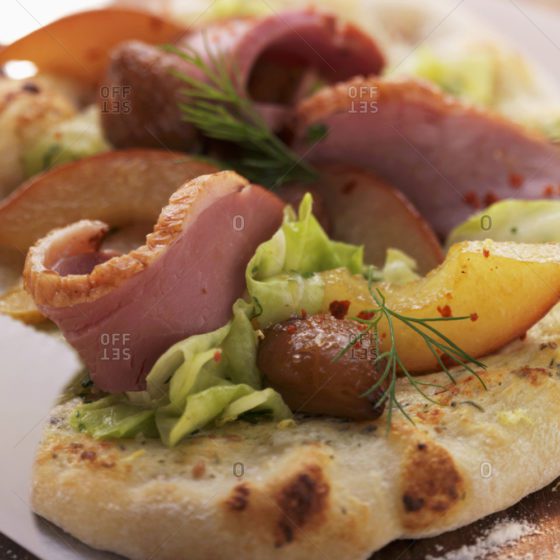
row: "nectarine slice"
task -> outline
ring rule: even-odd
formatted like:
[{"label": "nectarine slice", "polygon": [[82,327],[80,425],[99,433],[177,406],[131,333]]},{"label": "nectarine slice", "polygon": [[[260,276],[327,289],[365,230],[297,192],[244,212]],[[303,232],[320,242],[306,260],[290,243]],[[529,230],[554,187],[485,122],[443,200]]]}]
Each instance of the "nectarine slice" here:
[{"label": "nectarine slice", "polygon": [[[421,279],[399,286],[384,284],[375,285],[385,297],[387,307],[405,316],[417,318],[450,317],[468,316],[462,321],[442,321],[431,324],[473,358],[481,357],[497,350],[523,334],[560,300],[560,244],[521,244],[486,240],[460,243],[452,246],[443,264]],[[367,282],[362,276],[351,276],[345,269],[323,273],[326,284],[324,303],[325,312],[333,300],[350,300],[349,318],[376,306],[369,293]],[[440,369],[439,363],[420,336],[400,321],[394,320],[397,350],[406,368],[413,373]],[[379,328],[381,349],[386,350],[390,347],[387,322],[381,321]]]},{"label": "nectarine slice", "polygon": [[161,150],[134,149],[108,152],[59,166],[47,172],[34,177],[22,185],[0,204],[0,245],[25,251],[38,239],[54,228],[63,226],[81,219],[99,219],[114,227],[119,227],[142,223],[154,223],[171,195],[181,184],[198,176],[216,171],[216,166],[185,155]]},{"label": "nectarine slice", "polygon": [[14,60],[28,60],[34,63],[39,70],[72,78],[94,85],[100,80],[106,67],[110,51],[115,45],[132,38],[152,44],[162,44],[176,41],[185,33],[185,29],[177,24],[155,15],[136,10],[126,9],[108,8],[81,12],[64,17],[35,31],[0,50],[0,66]]},{"label": "nectarine slice", "polygon": [[33,325],[42,323],[48,320],[38,309],[32,297],[22,286],[18,286],[1,295],[0,296],[0,314],[7,315],[24,323]]},{"label": "nectarine slice", "polygon": [[380,266],[384,263],[387,248],[398,248],[417,260],[419,273],[425,274],[443,261],[443,253],[440,243],[429,225],[405,196],[367,170],[342,164],[321,165],[321,179],[315,187],[320,194],[330,222],[330,236],[334,239],[364,246],[365,262]]}]

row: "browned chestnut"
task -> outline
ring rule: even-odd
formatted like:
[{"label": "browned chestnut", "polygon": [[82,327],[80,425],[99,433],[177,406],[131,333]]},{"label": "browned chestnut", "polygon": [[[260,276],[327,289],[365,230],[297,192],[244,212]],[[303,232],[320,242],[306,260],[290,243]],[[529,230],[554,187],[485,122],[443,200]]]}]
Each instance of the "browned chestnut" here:
[{"label": "browned chestnut", "polygon": [[360,396],[379,380],[380,374],[374,363],[375,357],[372,345],[365,340],[357,347],[351,348],[336,361],[336,356],[352,340],[361,333],[360,324],[354,321],[336,318],[328,313],[304,318],[296,318],[277,324],[266,330],[259,347],[258,366],[270,386],[277,390],[291,409],[295,411],[361,420],[374,419],[382,414],[384,405],[375,406],[387,387],[385,383],[366,397]]}]

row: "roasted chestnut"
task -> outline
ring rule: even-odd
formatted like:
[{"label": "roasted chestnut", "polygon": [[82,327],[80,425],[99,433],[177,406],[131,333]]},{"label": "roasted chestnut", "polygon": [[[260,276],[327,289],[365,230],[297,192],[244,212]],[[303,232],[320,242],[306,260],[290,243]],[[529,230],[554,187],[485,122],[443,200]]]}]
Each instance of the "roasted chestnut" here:
[{"label": "roasted chestnut", "polygon": [[342,355],[337,358],[340,352],[362,332],[360,324],[352,320],[338,319],[328,313],[304,318],[295,318],[275,325],[266,330],[259,347],[258,366],[270,386],[278,391],[293,411],[347,418],[358,420],[375,419],[383,413],[384,404],[375,406],[388,387],[385,382],[366,397],[361,395],[379,380],[382,367],[375,364],[374,344],[369,335],[358,344],[351,347]]}]

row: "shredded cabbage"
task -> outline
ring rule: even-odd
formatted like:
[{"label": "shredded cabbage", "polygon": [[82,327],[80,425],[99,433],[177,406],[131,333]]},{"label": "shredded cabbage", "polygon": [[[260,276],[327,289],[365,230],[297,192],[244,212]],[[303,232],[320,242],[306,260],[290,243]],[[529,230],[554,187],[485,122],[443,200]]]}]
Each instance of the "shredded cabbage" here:
[{"label": "shredded cabbage", "polygon": [[417,262],[412,258],[399,249],[389,248],[387,251],[385,264],[381,272],[382,280],[397,285],[401,285],[421,278],[416,272],[417,268]]},{"label": "shredded cabbage", "polygon": [[146,391],[140,391],[107,397],[94,402],[78,406],[71,417],[70,423],[77,430],[84,431],[97,438],[118,437],[132,437],[140,433],[148,437],[160,437],[167,446],[176,445],[182,438],[212,422],[222,423],[232,421],[245,414],[252,412],[267,413],[269,417],[280,420],[291,416],[290,410],[284,403],[279,394],[271,389],[261,390],[261,380],[256,364],[257,334],[253,328],[250,319],[253,307],[242,300],[238,300],[234,306],[233,319],[223,327],[212,332],[190,337],[175,344],[160,357],[148,375]]},{"label": "shredded cabbage", "polygon": [[[433,82],[446,92],[467,102],[499,112],[522,125],[539,131],[553,141],[557,141],[560,136],[560,109],[554,97],[543,97],[540,92],[546,86],[542,83],[544,78],[535,71],[521,54],[511,51],[491,42],[474,42],[465,44],[459,49],[455,48],[444,54],[435,52],[427,47],[420,48],[398,72],[411,74]],[[553,86],[547,85],[547,91]]]},{"label": "shredded cabbage", "polygon": [[99,115],[99,108],[91,106],[81,113],[70,119],[57,123],[35,139],[26,148],[23,154],[24,171],[27,178],[54,166],[74,161],[109,150],[110,146],[103,137]]},{"label": "shredded cabbage", "polygon": [[511,241],[529,243],[560,242],[560,201],[550,200],[521,200],[509,199],[500,201],[473,215],[467,220],[458,226],[450,233],[446,243],[448,247],[455,243],[466,240],[482,240],[488,238],[498,241]]},{"label": "shredded cabbage", "polygon": [[429,48],[423,48],[418,52],[413,70],[416,75],[430,81],[434,82],[446,92],[470,102],[483,106],[490,107],[496,102],[495,80],[496,68],[494,59],[486,53],[480,51],[467,54],[458,60],[446,60],[437,56]]},{"label": "shredded cabbage", "polygon": [[247,267],[246,278],[248,292],[258,309],[258,322],[261,327],[266,327],[299,314],[303,308],[310,314],[317,313],[321,307],[324,291],[324,283],[318,272],[344,267],[352,273],[361,273],[363,269],[363,247],[337,242],[330,240],[312,213],[312,197],[308,193],[302,200],[297,217],[291,207],[286,207],[283,225],[270,240],[260,245]]}]

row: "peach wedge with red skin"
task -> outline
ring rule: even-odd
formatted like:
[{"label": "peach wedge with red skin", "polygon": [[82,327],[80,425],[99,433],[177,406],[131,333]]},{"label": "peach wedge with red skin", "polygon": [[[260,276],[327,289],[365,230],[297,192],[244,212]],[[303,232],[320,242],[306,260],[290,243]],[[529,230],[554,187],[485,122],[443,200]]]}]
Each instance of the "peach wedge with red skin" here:
[{"label": "peach wedge with red skin", "polygon": [[129,39],[136,39],[152,44],[161,44],[173,42],[182,36],[185,32],[184,28],[153,14],[131,9],[109,8],[81,12],[64,17],[35,31],[0,50],[0,66],[14,60],[28,60],[34,63],[41,71],[79,80],[90,85],[96,85],[101,79],[109,59],[109,53],[114,46]]},{"label": "peach wedge with red skin", "polygon": [[[405,316],[414,318],[453,317],[464,316],[468,318],[460,321],[440,321],[431,324],[473,358],[482,357],[499,349],[509,342],[521,336],[560,300],[560,244],[523,244],[486,241],[462,242],[452,246],[443,264],[421,279],[399,286],[383,283],[375,285],[385,297],[387,307]],[[362,277],[354,277],[340,270],[325,273],[326,287],[324,305],[326,309],[333,300],[351,300],[349,316],[357,316],[360,312],[376,307],[368,291],[367,283]],[[400,321],[394,320],[396,347],[405,367],[412,372],[423,372],[441,369],[439,363],[420,336]],[[387,322],[381,322],[379,328],[382,349],[387,350],[390,346]]]},{"label": "peach wedge with red skin", "polygon": [[34,177],[22,185],[5,200],[0,203],[0,245],[25,251],[38,239],[53,229],[84,219],[95,219],[103,221],[113,228],[141,223],[153,224],[172,193],[184,183],[201,175],[216,172],[216,167],[206,162],[194,159],[184,154],[158,150],[134,149],[108,152],[63,165]]},{"label": "peach wedge with red skin", "polygon": [[321,178],[316,187],[322,198],[325,209],[330,219],[331,235],[334,239],[359,245],[363,244],[365,261],[380,266],[384,264],[387,248],[396,248],[402,250],[416,260],[420,273],[427,273],[443,261],[443,252],[440,244],[432,229],[408,199],[400,192],[368,170],[342,164],[326,164],[319,167]]}]

